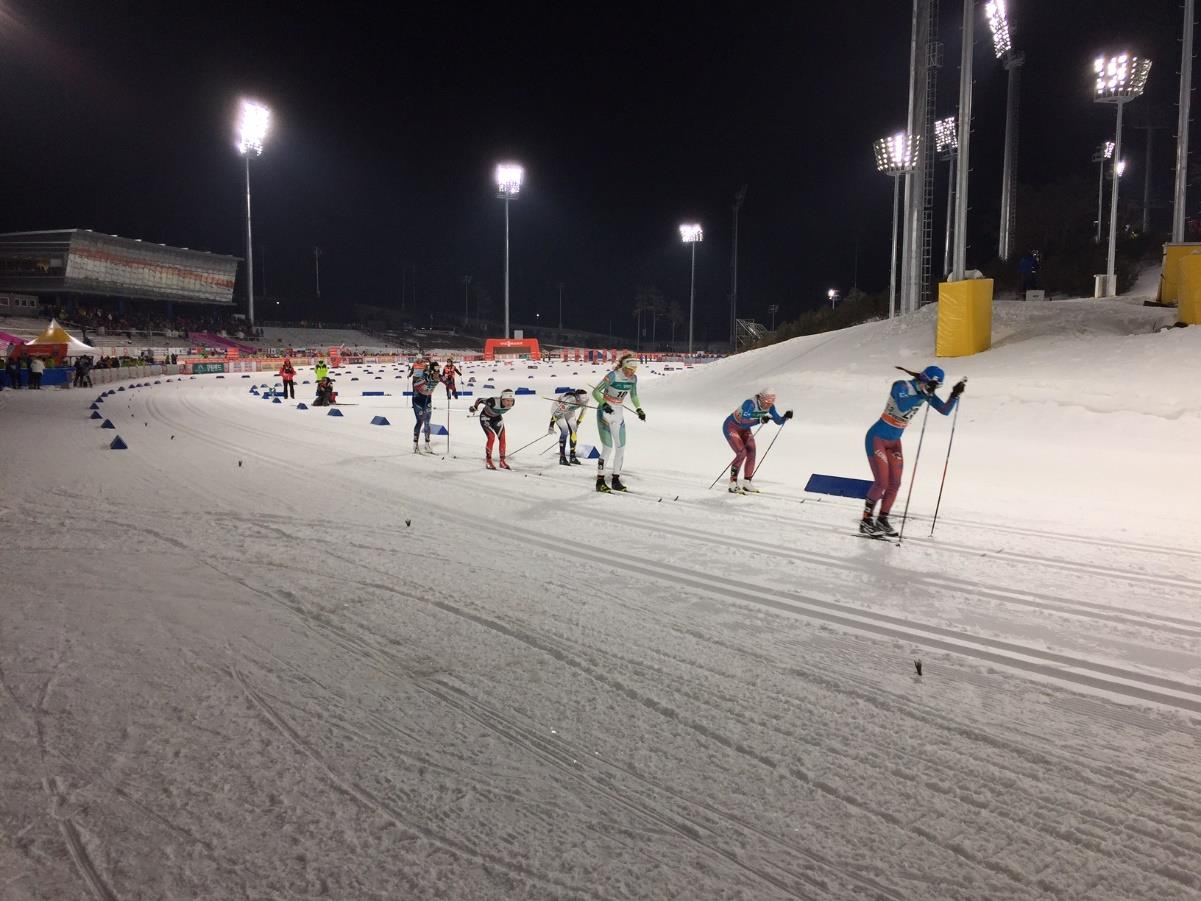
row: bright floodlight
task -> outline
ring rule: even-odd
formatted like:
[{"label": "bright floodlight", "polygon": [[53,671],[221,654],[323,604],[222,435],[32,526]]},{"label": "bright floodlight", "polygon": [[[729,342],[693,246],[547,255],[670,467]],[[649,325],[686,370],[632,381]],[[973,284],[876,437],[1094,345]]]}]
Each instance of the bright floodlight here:
[{"label": "bright floodlight", "polygon": [[1115,145],[1113,141],[1106,141],[1104,144],[1104,158],[1108,160],[1112,158],[1114,153]]},{"label": "bright floodlight", "polygon": [[958,150],[958,133],[955,115],[938,120],[934,123],[934,129],[936,148],[937,153],[941,155],[946,152],[953,153]]},{"label": "bright floodlight", "polygon": [[681,238],[684,243],[697,243],[703,241],[703,232],[701,224],[681,224],[679,227]]},{"label": "bright floodlight", "polygon": [[911,138],[904,133],[898,133],[889,137],[879,139],[873,143],[877,169],[881,172],[888,174],[897,174],[910,171],[914,168],[917,154],[918,138]]},{"label": "bright floodlight", "polygon": [[524,179],[524,170],[521,165],[514,163],[502,163],[497,165],[495,175],[498,188],[498,196],[505,197],[514,197],[518,195]]},{"label": "bright floodlight", "polygon": [[267,133],[270,122],[270,111],[264,104],[244,99],[241,103],[239,122],[239,137],[238,148],[240,153],[244,154],[261,155],[263,148],[263,142]]},{"label": "bright floodlight", "polygon": [[1119,177],[1123,176],[1126,169],[1127,163],[1125,160],[1117,161],[1117,174]]},{"label": "bright floodlight", "polygon": [[995,54],[998,59],[1005,57],[1012,49],[1005,0],[993,0],[986,4],[985,10],[991,32],[993,37]]},{"label": "bright floodlight", "polygon": [[1122,53],[1111,57],[1099,56],[1094,63],[1096,82],[1094,99],[1098,101],[1122,102],[1139,97],[1143,93],[1151,66],[1149,59],[1135,57],[1128,53]]}]

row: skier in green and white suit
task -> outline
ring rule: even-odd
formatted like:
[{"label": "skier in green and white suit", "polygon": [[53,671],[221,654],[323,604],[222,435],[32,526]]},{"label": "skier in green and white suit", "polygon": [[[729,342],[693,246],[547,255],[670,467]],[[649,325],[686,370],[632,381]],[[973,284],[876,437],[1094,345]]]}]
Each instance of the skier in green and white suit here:
[{"label": "skier in green and white suit", "polygon": [[[597,420],[600,437],[604,450],[598,462],[598,473],[596,487],[597,492],[626,491],[626,486],[621,482],[620,475],[623,462],[625,441],[624,400],[628,393],[634,403],[636,415],[643,421],[647,418],[638,400],[636,371],[639,360],[631,354],[624,354],[620,358],[615,369],[609,372],[593,390],[592,395],[598,406]],[[612,487],[606,486],[604,474],[605,459],[611,457]]]}]

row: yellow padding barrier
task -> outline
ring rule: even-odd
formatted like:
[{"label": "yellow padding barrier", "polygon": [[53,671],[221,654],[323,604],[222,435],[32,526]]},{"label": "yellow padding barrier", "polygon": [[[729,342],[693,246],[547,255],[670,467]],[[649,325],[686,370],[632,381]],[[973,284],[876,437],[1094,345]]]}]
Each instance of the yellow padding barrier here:
[{"label": "yellow padding barrier", "polygon": [[1201,324],[1201,255],[1191,254],[1181,258],[1179,265],[1180,281],[1178,300],[1178,321],[1192,325]]},{"label": "yellow padding barrier", "polygon": [[961,281],[939,283],[939,304],[936,339],[936,355],[940,357],[966,356],[978,353],[991,348],[991,328],[993,289],[993,279],[970,279]]},{"label": "yellow padding barrier", "polygon": [[1201,254],[1201,243],[1165,243],[1163,247],[1163,259],[1161,276],[1157,299],[1160,303],[1169,304],[1178,302],[1182,283],[1181,262],[1191,256]]}]

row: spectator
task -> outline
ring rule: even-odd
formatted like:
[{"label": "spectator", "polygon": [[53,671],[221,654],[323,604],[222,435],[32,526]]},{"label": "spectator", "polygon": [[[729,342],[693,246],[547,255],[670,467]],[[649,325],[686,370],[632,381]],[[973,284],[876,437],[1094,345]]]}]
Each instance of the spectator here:
[{"label": "spectator", "polygon": [[40,390],[42,375],[45,369],[45,362],[39,357],[32,357],[29,363],[30,385],[30,389]]},{"label": "spectator", "polygon": [[12,354],[12,350],[6,362],[6,370],[10,387],[17,389],[21,388],[20,371],[20,358]]},{"label": "spectator", "polygon": [[1037,289],[1040,264],[1039,254],[1037,250],[1031,250],[1020,258],[1018,266],[1021,282],[1021,295],[1024,300],[1028,291]]}]

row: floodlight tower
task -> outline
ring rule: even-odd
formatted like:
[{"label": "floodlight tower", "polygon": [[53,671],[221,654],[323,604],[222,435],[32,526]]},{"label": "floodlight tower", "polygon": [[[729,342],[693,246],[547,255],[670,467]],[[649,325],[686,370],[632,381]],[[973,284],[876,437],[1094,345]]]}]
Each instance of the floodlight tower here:
[{"label": "floodlight tower", "polygon": [[889,318],[894,318],[896,314],[897,235],[900,192],[900,178],[913,170],[915,164],[917,140],[913,140],[906,133],[902,132],[875,141],[873,147],[877,170],[893,177],[894,186],[889,299]]},{"label": "floodlight tower", "polygon": [[958,147],[958,136],[955,116],[935,121],[934,129],[937,158],[948,162],[948,183],[947,206],[943,266],[943,275],[947,275],[951,269],[951,243],[953,228],[953,205],[955,194],[955,169]]},{"label": "floodlight tower", "polygon": [[1012,233],[1015,216],[1014,207],[1016,154],[1018,138],[1018,125],[1020,70],[1024,62],[1024,54],[1013,50],[1005,0],[992,0],[984,6],[993,40],[995,56],[1002,61],[1008,75],[1007,99],[1003,159],[1003,170],[998,255],[1001,260],[1008,260],[1012,251]]},{"label": "floodlight tower", "polygon": [[1103,199],[1105,162],[1113,157],[1114,149],[1114,141],[1105,141],[1093,155],[1092,161],[1099,164],[1098,216],[1095,242],[1100,243],[1102,236],[1103,208]]},{"label": "floodlight tower", "polygon": [[1188,137],[1193,60],[1193,43],[1195,26],[1194,0],[1184,0],[1184,14],[1178,110],[1177,145],[1177,155],[1173,210],[1172,243],[1183,243],[1187,190]]},{"label": "floodlight tower", "polygon": [[[688,352],[691,356],[693,350],[693,327],[695,288],[695,261],[696,245],[703,240],[703,234],[702,225],[695,223],[688,223],[679,225],[679,231],[682,241],[691,246],[691,273],[689,319],[688,346]],[[737,349],[735,344],[732,351]]]},{"label": "floodlight tower", "polygon": [[[1114,159],[1121,160],[1122,120],[1124,103],[1137,98],[1143,93],[1151,66],[1150,59],[1136,57],[1127,51],[1110,57],[1098,56],[1094,63],[1094,71],[1096,78],[1094,100],[1098,102],[1113,103],[1117,106]],[[1119,171],[1115,163],[1113,174],[1111,194],[1109,244],[1108,251],[1105,296],[1110,297],[1117,296],[1115,272]]]},{"label": "floodlight tower", "polygon": [[270,124],[270,110],[264,105],[255,101],[243,99],[240,105],[238,128],[239,136],[237,148],[245,160],[246,207],[247,277],[247,318],[250,325],[254,324],[254,278],[251,212],[250,171],[250,158],[261,156],[264,141]]},{"label": "floodlight tower", "polygon": [[498,188],[497,198],[504,200],[505,218],[505,312],[504,317],[505,339],[511,337],[510,326],[510,277],[509,254],[510,250],[509,209],[509,201],[519,195],[524,179],[524,170],[521,165],[514,163],[501,163],[496,168],[495,177]]}]

